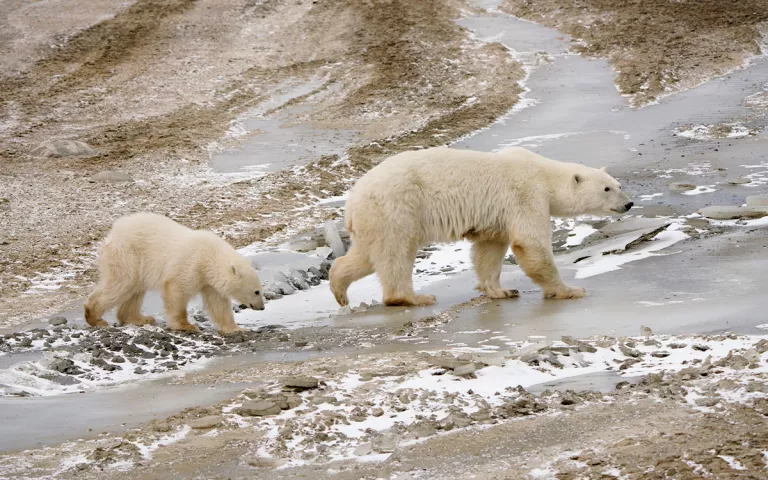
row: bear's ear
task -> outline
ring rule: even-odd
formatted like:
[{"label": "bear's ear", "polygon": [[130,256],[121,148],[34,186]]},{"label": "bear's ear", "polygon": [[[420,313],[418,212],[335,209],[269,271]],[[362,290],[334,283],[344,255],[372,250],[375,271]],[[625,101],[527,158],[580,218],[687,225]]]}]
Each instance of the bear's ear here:
[{"label": "bear's ear", "polygon": [[231,265],[231,273],[236,277],[240,277],[241,275],[240,273],[235,265]]},{"label": "bear's ear", "polygon": [[607,173],[607,167],[603,166],[605,167],[601,167],[600,170]]},{"label": "bear's ear", "polygon": [[582,177],[578,174],[577,173],[574,177],[574,179],[577,184],[581,182],[582,181]]}]

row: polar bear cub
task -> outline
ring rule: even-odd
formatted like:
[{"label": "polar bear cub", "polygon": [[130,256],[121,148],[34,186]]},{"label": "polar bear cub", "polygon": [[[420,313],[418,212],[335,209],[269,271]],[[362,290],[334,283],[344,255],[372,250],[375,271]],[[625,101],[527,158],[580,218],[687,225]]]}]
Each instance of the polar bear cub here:
[{"label": "polar bear cub", "polygon": [[264,310],[261,282],[250,261],[240,255],[224,240],[209,231],[189,229],[164,216],[151,213],[137,213],[117,219],[102,245],[99,260],[99,282],[84,307],[86,321],[91,326],[108,326],[101,316],[116,305],[118,324],[154,324],[154,318],[142,315],[140,310],[145,293],[149,290],[161,291],[168,327],[175,330],[198,331],[197,327],[189,323],[187,316],[187,303],[198,294],[202,294],[204,306],[222,333],[230,333],[239,330],[235,322],[230,298],[255,310]]},{"label": "polar bear cub", "polygon": [[376,272],[383,286],[383,300],[386,305],[429,305],[435,303],[435,296],[416,294],[413,289],[412,270],[418,249],[426,244],[453,242],[465,238],[473,242],[472,257],[479,282],[476,288],[491,298],[517,297],[519,291],[500,287],[500,276],[503,259],[510,246],[519,265],[530,278],[542,287],[545,298],[579,298],[586,294],[583,288],[565,286],[556,267],[551,245],[551,216],[570,217],[586,214],[605,215],[626,213],[633,205],[616,180],[605,171],[578,164],[555,161],[518,147],[490,153],[439,147],[401,153],[387,159],[364,175],[350,191],[346,205],[346,224],[352,240],[350,251],[335,261],[330,273],[331,289],[338,303],[343,306],[348,304],[347,289],[352,282]]}]

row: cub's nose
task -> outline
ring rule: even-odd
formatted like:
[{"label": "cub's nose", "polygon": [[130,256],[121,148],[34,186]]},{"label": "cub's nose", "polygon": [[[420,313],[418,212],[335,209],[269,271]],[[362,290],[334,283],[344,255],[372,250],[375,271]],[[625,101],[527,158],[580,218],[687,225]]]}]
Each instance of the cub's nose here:
[{"label": "cub's nose", "polygon": [[265,308],[265,306],[263,305],[255,305],[251,304],[250,307],[253,310],[264,310]]},{"label": "cub's nose", "polygon": [[626,211],[628,211],[632,208],[634,204],[633,202],[628,202],[630,203],[625,204]]}]

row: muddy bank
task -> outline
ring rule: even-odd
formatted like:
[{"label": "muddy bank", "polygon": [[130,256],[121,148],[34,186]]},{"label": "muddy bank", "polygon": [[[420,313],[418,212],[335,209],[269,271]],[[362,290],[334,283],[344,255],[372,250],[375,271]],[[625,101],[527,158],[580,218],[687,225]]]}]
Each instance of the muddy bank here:
[{"label": "muddy bank", "polygon": [[[2,161],[0,264],[2,271],[0,319],[17,322],[83,295],[83,287],[94,281],[94,249],[115,217],[135,210],[150,210],[170,216],[193,227],[213,228],[241,247],[256,241],[272,242],[338,214],[335,207],[295,210],[346,190],[353,181],[383,157],[403,149],[442,144],[490,123],[516,103],[523,71],[501,45],[478,42],[453,21],[466,6],[460,2],[357,2],[351,1],[189,2],[176,0],[109,5],[83,0],[70,5],[72,11],[93,9],[94,14],[62,16],[56,7],[11,5],[0,6],[0,29],[14,47],[6,56],[35,52],[0,66],[0,138]],[[238,124],[250,115],[269,119],[287,107],[301,107],[280,122],[336,129],[354,128],[358,137],[345,147],[348,155],[313,158],[308,166],[260,175],[215,175],[208,166],[209,154],[243,140]],[[50,139],[80,140],[97,152],[83,156],[37,157],[31,153],[39,144]],[[314,81],[316,88],[276,103],[270,100],[289,83]],[[123,181],[116,183],[92,176],[105,171],[116,172]],[[38,24],[50,24],[30,35]]]},{"label": "muddy bank", "polygon": [[523,0],[505,0],[499,8],[507,13],[559,29],[577,39],[572,48],[580,53],[607,58],[617,72],[616,85],[622,93],[630,96],[632,105],[639,107],[655,101],[662,96],[684,90],[739,67],[750,57],[760,54],[768,19],[768,2],[761,0],[732,3],[724,3],[716,0],[671,2],[666,0],[633,2],[606,0],[589,0],[577,3],[558,0],[533,1]]}]

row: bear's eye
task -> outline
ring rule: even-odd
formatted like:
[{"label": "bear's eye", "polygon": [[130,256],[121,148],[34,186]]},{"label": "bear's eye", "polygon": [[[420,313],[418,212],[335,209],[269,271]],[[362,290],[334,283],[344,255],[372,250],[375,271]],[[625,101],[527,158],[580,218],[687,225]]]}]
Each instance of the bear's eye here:
[{"label": "bear's eye", "polygon": [[254,292],[256,294],[254,295],[259,295],[260,293],[260,291],[258,290]]},{"label": "bear's eye", "polygon": [[610,187],[605,187],[605,192],[609,192],[611,189]]}]

